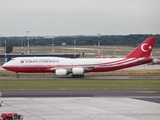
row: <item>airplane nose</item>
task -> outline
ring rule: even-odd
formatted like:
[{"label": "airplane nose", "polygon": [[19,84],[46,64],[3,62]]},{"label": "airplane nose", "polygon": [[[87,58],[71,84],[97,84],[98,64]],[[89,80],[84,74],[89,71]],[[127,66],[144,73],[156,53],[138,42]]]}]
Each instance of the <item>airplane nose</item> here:
[{"label": "airplane nose", "polygon": [[2,64],[2,67],[6,65],[4,64],[6,63]]},{"label": "airplane nose", "polygon": [[5,66],[5,62],[2,66],[3,69]]},{"label": "airplane nose", "polygon": [[12,72],[13,67],[9,64],[11,63],[6,62],[8,63],[4,63],[2,66],[3,69],[7,70],[11,70]]},{"label": "airplane nose", "polygon": [[2,66],[2,68],[6,69],[7,66],[5,62]]}]

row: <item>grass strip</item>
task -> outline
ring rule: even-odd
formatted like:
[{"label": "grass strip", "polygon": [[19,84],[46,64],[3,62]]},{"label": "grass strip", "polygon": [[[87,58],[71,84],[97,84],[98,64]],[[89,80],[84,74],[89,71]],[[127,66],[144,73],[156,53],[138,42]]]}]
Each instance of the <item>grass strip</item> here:
[{"label": "grass strip", "polygon": [[[89,73],[85,73],[85,76],[158,76],[160,75],[160,71],[159,69],[155,70],[157,69],[153,70],[155,69],[150,70],[152,69],[139,69],[131,70],[127,70],[123,69],[125,70],[119,70],[107,72],[98,72],[92,73],[94,72]],[[57,76],[53,73],[31,73],[33,74],[29,73],[20,73],[21,78],[22,77],[37,76],[44,76],[42,77],[48,76],[52,76],[50,77]],[[5,77],[10,76],[15,77],[16,73],[14,72],[4,70],[0,70],[0,77]]]},{"label": "grass strip", "polygon": [[0,89],[3,90],[7,90],[11,89],[16,90],[21,89],[28,90],[32,89],[39,90],[37,89],[49,90],[53,89],[62,90],[79,89],[116,89],[153,89],[159,89],[160,87],[160,80],[1,80],[0,83]]}]

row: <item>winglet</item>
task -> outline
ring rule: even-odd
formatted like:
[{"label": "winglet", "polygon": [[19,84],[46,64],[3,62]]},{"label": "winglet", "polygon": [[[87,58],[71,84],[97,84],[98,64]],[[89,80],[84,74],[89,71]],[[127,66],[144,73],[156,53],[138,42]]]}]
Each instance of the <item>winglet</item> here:
[{"label": "winglet", "polygon": [[130,53],[125,57],[128,58],[138,58],[143,57],[147,58],[151,56],[150,55],[154,46],[155,42],[156,42],[156,38],[154,37],[150,37],[148,38],[143,42],[136,48]]}]

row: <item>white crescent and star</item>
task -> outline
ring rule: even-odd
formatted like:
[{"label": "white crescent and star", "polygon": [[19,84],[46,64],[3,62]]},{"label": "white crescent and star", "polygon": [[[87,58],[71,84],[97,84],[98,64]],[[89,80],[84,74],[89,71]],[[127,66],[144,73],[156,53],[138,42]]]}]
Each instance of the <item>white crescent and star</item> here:
[{"label": "white crescent and star", "polygon": [[[144,52],[146,52],[150,49],[152,49],[152,46],[148,46],[148,44],[146,43],[145,43],[141,45],[141,50]],[[143,48],[146,46],[147,46],[149,47],[147,49]]]}]

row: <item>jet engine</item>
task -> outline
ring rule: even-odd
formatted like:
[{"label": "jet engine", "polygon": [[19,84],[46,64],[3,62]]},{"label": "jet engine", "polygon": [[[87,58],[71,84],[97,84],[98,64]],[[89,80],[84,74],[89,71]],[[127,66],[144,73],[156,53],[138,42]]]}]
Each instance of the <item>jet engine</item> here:
[{"label": "jet engine", "polygon": [[57,69],[55,72],[57,76],[63,76],[68,74],[66,73],[68,73],[66,69]]},{"label": "jet engine", "polygon": [[73,68],[72,70],[72,74],[75,75],[83,75],[84,71],[84,69],[82,68]]}]

